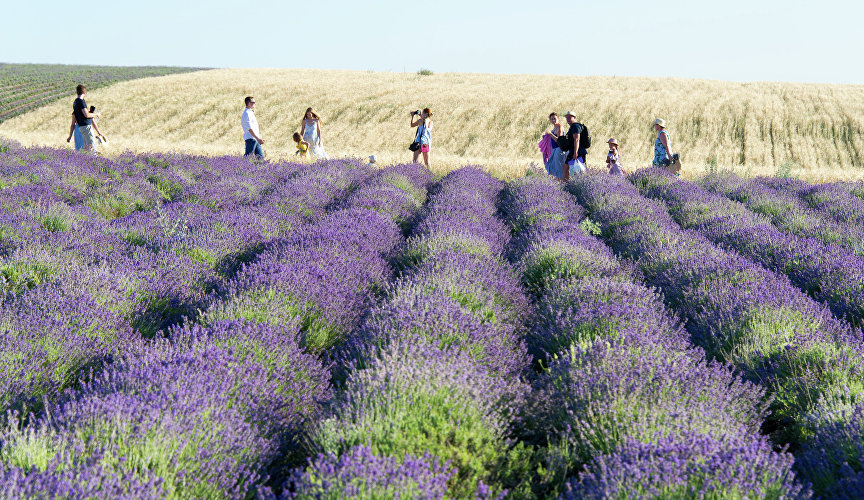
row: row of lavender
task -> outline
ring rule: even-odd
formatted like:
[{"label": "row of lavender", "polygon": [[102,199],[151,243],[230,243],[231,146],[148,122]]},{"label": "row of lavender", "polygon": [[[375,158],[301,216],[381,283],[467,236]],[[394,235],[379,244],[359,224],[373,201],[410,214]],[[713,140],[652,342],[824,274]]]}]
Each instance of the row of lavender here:
[{"label": "row of lavender", "polygon": [[77,84],[86,82],[91,90],[118,82],[140,78],[161,76],[197,70],[190,68],[149,66],[143,67],[81,66],[45,64],[16,64],[0,63],[0,122],[14,116],[64,97],[69,97],[71,115],[71,102],[74,97],[74,91]]},{"label": "row of lavender", "polygon": [[502,494],[522,478],[514,472],[526,448],[512,439],[514,421],[528,388],[522,379],[529,362],[526,349],[520,338],[529,305],[511,269],[499,257],[509,237],[507,229],[495,216],[495,201],[504,183],[473,167],[453,171],[440,181],[405,245],[394,258],[401,276],[387,291],[386,300],[371,311],[362,327],[334,351],[338,389],[325,420],[309,438],[323,453],[285,490],[302,492],[315,498],[470,498],[486,498]]},{"label": "row of lavender", "polygon": [[[77,373],[98,367],[125,345],[195,316],[226,288],[226,278],[243,261],[251,259],[266,241],[286,234],[311,219],[353,182],[352,176],[368,175],[360,168],[346,168],[342,163],[305,170],[299,165],[275,165],[251,171],[248,163],[230,159],[215,160],[205,167],[192,158],[178,158],[170,170],[166,160],[133,158],[111,162],[48,150],[23,150],[3,156],[2,178],[13,185],[0,191],[2,258],[0,265],[3,317],[3,408],[38,410],[44,396],[52,398],[77,381]],[[156,208],[113,219],[92,209],[107,198],[120,207],[145,204]],[[170,204],[149,179],[167,179],[179,186]],[[243,183],[263,193],[254,198],[225,195]],[[328,171],[336,181],[328,191],[322,187]],[[198,174],[185,183],[179,177],[184,171]],[[220,175],[204,175],[207,167]],[[216,209],[202,207],[203,200]]]},{"label": "row of lavender", "polygon": [[[150,159],[155,171],[139,175],[149,180],[175,176],[174,201],[106,224],[85,209],[101,186],[97,183],[76,200],[51,198],[75,189],[61,177],[92,176],[122,168],[122,163],[98,161],[96,165],[60,163],[41,150],[29,183],[4,191],[8,207],[22,211],[4,227],[24,229],[13,237],[3,258],[9,265],[28,264],[24,257],[60,256],[64,263],[36,280],[18,280],[19,288],[6,290],[4,320],[22,326],[7,333],[4,363],[5,377],[17,390],[4,392],[9,407],[18,408],[48,395],[48,410],[28,418],[13,412],[2,438],[3,490],[11,496],[37,496],[47,491],[60,496],[238,497],[286,472],[301,431],[318,415],[318,404],[329,396],[329,373],[312,353],[355,328],[363,309],[375,301],[374,286],[383,286],[390,277],[384,255],[402,239],[397,222],[407,222],[424,197],[430,174],[412,165],[377,174],[347,162],[320,163],[306,169],[290,165],[256,166],[240,160],[234,166],[190,165],[187,171],[173,159]],[[180,258],[192,279],[214,276],[214,285],[194,304],[174,298],[160,302],[160,309],[178,310],[178,315],[155,314],[161,321],[144,330],[133,307],[120,308],[110,301],[111,281],[139,283],[142,271],[158,272],[153,284],[163,285],[177,269],[164,269],[149,254]],[[243,308],[222,306],[241,303],[252,270],[299,264],[307,267],[288,271],[292,276],[269,275],[272,292],[281,277],[318,279],[315,291],[295,287],[277,300],[284,314],[265,323],[247,321]],[[72,220],[92,229],[69,225],[57,228],[27,210],[34,206],[58,213],[72,209],[90,216]],[[357,269],[366,281],[339,281],[346,267],[332,267],[329,275],[315,275],[322,254]],[[128,186],[141,179],[127,171],[105,181],[120,180],[117,191],[142,195]],[[169,340],[141,341],[141,335],[171,324]],[[206,309],[200,325],[179,325],[191,308]],[[89,277],[100,270],[106,278],[101,287],[90,286]],[[49,325],[38,331],[24,329],[34,318]],[[57,311],[58,290],[68,293],[65,309]],[[85,322],[92,309],[112,318],[113,324],[100,317]],[[264,181],[248,170],[279,176]],[[385,216],[364,208],[384,205]],[[105,300],[83,301],[99,292]],[[255,260],[235,275],[239,263]],[[53,402],[64,387],[75,388]],[[77,377],[90,371],[86,381],[78,385]],[[198,176],[184,184],[183,173]],[[324,207],[340,209],[325,217]],[[401,210],[393,202],[403,195]],[[123,297],[135,301],[135,291]]]},{"label": "row of lavender", "polygon": [[[785,232],[807,238],[813,238],[827,245],[838,245],[858,256],[864,256],[864,200],[852,195],[855,189],[853,184],[828,184],[813,186],[797,179],[779,178],[765,178],[743,179],[733,174],[707,176],[700,180],[700,185],[709,191],[723,195],[732,200],[740,202],[753,211],[765,216],[777,227]],[[860,190],[864,198],[864,189]]]},{"label": "row of lavender", "polygon": [[731,249],[761,264],[768,269],[787,275],[795,285],[818,300],[828,303],[836,316],[845,319],[857,327],[864,326],[864,258],[838,245],[827,245],[814,238],[802,237],[784,232],[748,209],[744,205],[730,200],[721,195],[711,193],[692,183],[678,180],[664,172],[648,169],[635,174],[631,178],[642,194],[662,200],[668,207],[673,218],[684,227],[694,229],[718,245]]},{"label": "row of lavender", "polygon": [[[5,408],[36,410],[32,417],[16,410],[0,437],[0,486],[12,496],[31,497],[50,491],[69,496],[144,497],[409,497],[688,496],[807,496],[806,483],[795,484],[788,453],[772,451],[758,429],[765,419],[777,442],[795,444],[797,471],[819,493],[835,494],[859,487],[861,338],[780,277],[681,228],[660,207],[638,195],[631,185],[608,177],[580,177],[572,187],[619,255],[638,258],[636,265],[618,262],[609,248],[583,232],[593,225],[557,183],[535,177],[512,182],[497,206],[504,184],[478,169],[464,168],[441,179],[423,210],[431,174],[415,164],[374,171],[346,161],[302,165],[250,163],[246,160],[130,156],[111,161],[46,150],[22,150],[0,157],[3,298]],[[666,303],[686,320],[695,348],[654,292],[639,284],[642,278],[664,290]],[[742,381],[724,362],[737,367],[751,382]]]},{"label": "row of lavender", "polygon": [[770,497],[793,498],[808,493],[794,481],[790,454],[774,452],[759,430],[769,408],[764,389],[740,379],[726,363],[706,362],[703,350],[690,344],[679,322],[667,312],[658,294],[640,284],[633,267],[619,263],[611,250],[580,227],[583,211],[558,183],[547,178],[531,177],[511,182],[504,210],[516,233],[508,254],[516,262],[524,285],[533,292],[538,311],[527,340],[536,361],[543,364],[530,399],[527,435],[534,442],[548,444],[544,464],[549,473],[540,483],[539,496],[563,493],[564,498],[691,498]]},{"label": "row of lavender", "polygon": [[[864,380],[864,358],[860,332],[834,318],[826,308],[793,287],[789,280],[735,253],[717,247],[699,233],[679,227],[664,207],[642,197],[634,186],[625,181],[604,176],[587,175],[575,179],[571,189],[601,227],[604,238],[620,256],[635,259],[647,282],[663,290],[666,303],[684,319],[692,339],[710,358],[733,364],[746,378],[764,387],[772,397],[771,415],[763,427],[779,443],[792,443],[796,458],[795,467],[803,479],[811,483],[816,494],[832,496],[862,490],[860,455],[862,410],[860,393]],[[635,174],[636,183],[652,175]]]}]

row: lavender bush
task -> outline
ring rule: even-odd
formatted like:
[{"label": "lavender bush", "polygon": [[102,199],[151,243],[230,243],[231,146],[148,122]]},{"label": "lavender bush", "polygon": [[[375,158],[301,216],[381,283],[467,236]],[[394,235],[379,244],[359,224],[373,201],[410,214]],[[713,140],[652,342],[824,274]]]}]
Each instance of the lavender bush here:
[{"label": "lavender bush", "polygon": [[315,460],[310,460],[308,468],[296,470],[285,486],[285,492],[280,499],[312,499],[411,498],[433,500],[446,498],[447,484],[457,471],[428,454],[418,458],[407,455],[401,460],[375,455],[369,447],[359,446],[350,449],[340,456],[319,454]]}]

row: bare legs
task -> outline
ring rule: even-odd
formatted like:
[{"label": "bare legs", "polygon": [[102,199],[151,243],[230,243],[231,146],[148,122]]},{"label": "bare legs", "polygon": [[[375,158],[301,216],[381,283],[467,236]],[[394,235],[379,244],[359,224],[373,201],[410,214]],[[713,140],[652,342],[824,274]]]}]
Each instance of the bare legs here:
[{"label": "bare legs", "polygon": [[[423,151],[425,152],[422,152],[424,162],[426,167],[430,169],[429,158],[429,152],[427,151]],[[413,152],[413,163],[417,163],[421,152],[419,150]]]}]

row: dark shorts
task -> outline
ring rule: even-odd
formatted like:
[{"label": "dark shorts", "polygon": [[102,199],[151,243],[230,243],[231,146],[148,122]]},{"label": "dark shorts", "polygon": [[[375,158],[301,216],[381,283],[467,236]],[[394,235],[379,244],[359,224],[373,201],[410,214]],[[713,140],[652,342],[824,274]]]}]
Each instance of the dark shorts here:
[{"label": "dark shorts", "polygon": [[245,142],[245,155],[248,156],[254,153],[258,158],[263,158],[263,150],[260,144],[254,139],[246,139]]}]

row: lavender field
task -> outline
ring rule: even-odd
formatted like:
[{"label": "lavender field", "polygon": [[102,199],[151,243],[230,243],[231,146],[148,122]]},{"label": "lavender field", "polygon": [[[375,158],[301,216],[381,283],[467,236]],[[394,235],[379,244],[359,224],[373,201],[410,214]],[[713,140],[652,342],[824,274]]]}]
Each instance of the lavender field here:
[{"label": "lavender field", "polygon": [[193,68],[150,66],[132,66],[128,67],[108,66],[55,65],[47,64],[16,64],[0,63],[0,122],[62,98],[74,99],[75,85],[85,82],[90,90],[122,81],[194,71],[199,69]]},{"label": "lavender field", "polygon": [[377,169],[347,158],[309,163],[251,162],[245,158],[123,154],[111,159],[58,150],[3,146],[0,155],[0,495],[4,498],[363,498],[864,498],[864,184],[809,185],[796,180],[713,175],[692,183],[655,171],[638,171],[625,180],[598,173],[577,176],[565,187],[547,176],[529,175],[504,183],[477,167],[463,167],[437,179],[421,165],[406,164]]}]

